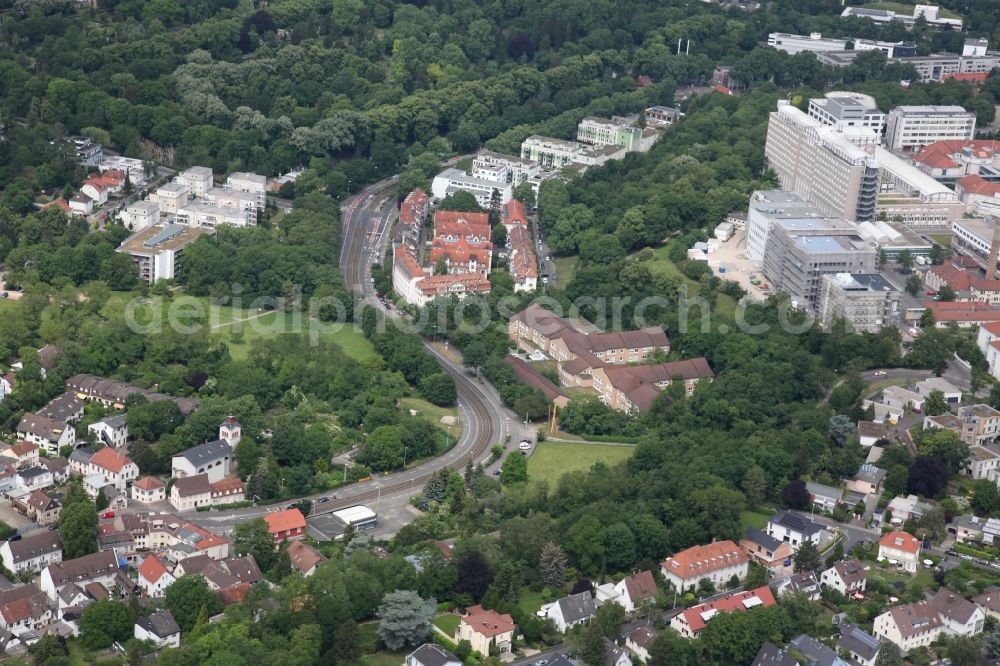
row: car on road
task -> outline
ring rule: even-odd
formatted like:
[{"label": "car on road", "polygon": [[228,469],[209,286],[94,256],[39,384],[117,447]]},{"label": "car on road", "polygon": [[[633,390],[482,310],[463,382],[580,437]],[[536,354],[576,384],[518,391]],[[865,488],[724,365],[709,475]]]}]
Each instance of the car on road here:
[{"label": "car on road", "polygon": [[501,474],[501,470],[499,469],[497,469],[493,471],[493,475],[499,477]]},{"label": "car on road", "polygon": [[547,659],[541,659],[534,662],[533,666],[545,666],[549,663]]},{"label": "car on road", "polygon": [[108,511],[101,515],[102,520],[103,519],[111,519],[115,518],[115,512],[113,511]]},{"label": "car on road", "polygon": [[944,555],[951,556],[958,556],[958,555],[957,551],[951,550],[946,550]]},{"label": "car on road", "polygon": [[888,373],[884,370],[877,370],[879,371],[875,371],[874,375],[877,376],[884,376]]},{"label": "car on road", "polygon": [[543,284],[546,285],[548,284],[549,280],[548,276],[543,276],[542,279]]},{"label": "car on road", "polygon": [[528,440],[522,440],[519,444],[520,450],[525,451],[529,451],[532,447],[532,443]]},{"label": "car on road", "polygon": [[319,504],[323,504],[329,502],[331,498],[327,497],[321,497],[314,500],[314,503]]}]

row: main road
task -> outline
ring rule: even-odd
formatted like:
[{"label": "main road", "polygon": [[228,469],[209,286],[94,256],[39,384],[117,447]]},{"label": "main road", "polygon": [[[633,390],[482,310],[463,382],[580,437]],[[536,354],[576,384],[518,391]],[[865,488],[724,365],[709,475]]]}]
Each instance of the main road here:
[{"label": "main road", "polygon": [[[425,342],[427,349],[456,383],[458,414],[462,429],[457,443],[446,453],[399,472],[382,476],[308,497],[323,502],[315,504],[311,517],[358,504],[373,504],[377,501],[380,508],[405,507],[413,495],[420,490],[433,473],[445,467],[460,471],[469,463],[489,463],[491,444],[500,442],[511,448],[509,443],[531,435],[503,405],[494,387],[472,376],[460,362],[457,355]],[[398,311],[387,308],[376,294],[371,281],[371,266],[381,260],[388,248],[392,224],[397,215],[395,181],[394,177],[370,186],[342,203],[342,231],[340,265],[348,288],[360,294],[365,303],[380,310],[387,319],[386,326],[402,320]],[[217,533],[230,533],[236,524],[282,508],[278,505],[224,511],[184,512],[184,517]]]}]

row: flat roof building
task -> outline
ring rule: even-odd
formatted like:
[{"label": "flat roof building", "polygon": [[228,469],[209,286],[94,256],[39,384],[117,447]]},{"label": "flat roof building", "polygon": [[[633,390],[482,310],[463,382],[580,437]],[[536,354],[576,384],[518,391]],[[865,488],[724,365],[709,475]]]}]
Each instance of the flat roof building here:
[{"label": "flat roof building", "polygon": [[966,111],[963,107],[954,105],[926,106],[897,106],[890,111],[887,118],[885,136],[887,149],[894,151],[912,151],[940,141],[953,140],[970,140],[975,136],[976,114]]},{"label": "flat roof building", "polygon": [[933,5],[915,4],[911,16],[891,10],[869,8],[854,6],[844,8],[841,17],[850,17],[867,18],[879,24],[886,23],[893,21],[901,22],[907,29],[911,29],[916,23],[917,19],[922,17],[929,26],[944,29],[962,30],[963,23],[961,19],[944,17],[941,13],[941,8]]},{"label": "flat roof building", "polygon": [[884,277],[876,273],[851,274],[845,272],[822,276],[817,312],[820,324],[828,330],[837,318],[846,319],[855,330],[865,332],[877,332],[884,326],[895,324],[899,317],[899,304],[900,294]]},{"label": "flat roof building", "polygon": [[808,115],[825,125],[837,127],[847,134],[857,130],[869,130],[881,137],[884,130],[886,114],[880,110],[872,96],[859,93],[837,91],[828,93],[824,97],[809,99]]},{"label": "flat roof building", "polygon": [[129,254],[137,265],[140,278],[150,284],[162,279],[166,280],[173,279],[184,249],[203,235],[213,235],[215,230],[203,227],[191,227],[175,224],[150,226],[132,235],[123,242],[117,251]]},{"label": "flat roof building", "polygon": [[[432,195],[439,200],[459,191],[464,191],[473,195],[476,199],[479,206],[484,209],[490,209],[494,192],[498,192],[500,205],[506,204],[512,197],[512,184],[499,180],[489,180],[471,175],[457,169],[449,168],[436,175],[432,183]],[[484,169],[479,169],[480,176],[484,174]],[[501,169],[495,172],[499,176]]]},{"label": "flat roof building", "polygon": [[821,33],[814,32],[807,36],[787,33],[774,32],[769,34],[767,44],[770,47],[790,54],[794,54],[805,51],[813,52],[834,51],[842,51],[846,49],[847,39],[823,38]]}]

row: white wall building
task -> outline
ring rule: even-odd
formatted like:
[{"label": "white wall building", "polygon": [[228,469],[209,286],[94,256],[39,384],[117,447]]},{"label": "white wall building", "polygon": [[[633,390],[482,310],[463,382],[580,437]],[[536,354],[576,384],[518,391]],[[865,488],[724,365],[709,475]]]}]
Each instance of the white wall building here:
[{"label": "white wall building", "polygon": [[228,176],[225,186],[227,189],[250,193],[254,195],[259,209],[264,209],[266,206],[266,196],[267,180],[265,176],[253,173],[239,172],[234,172]]},{"label": "white wall building", "polygon": [[[440,200],[457,191],[464,191],[474,195],[479,206],[484,209],[489,209],[491,204],[494,192],[499,193],[499,205],[505,204],[512,199],[512,187],[510,183],[494,180],[487,180],[469,175],[463,171],[449,167],[434,177],[432,184],[432,193],[435,198]],[[485,173],[481,169],[479,173]]]},{"label": "white wall building", "polygon": [[939,141],[952,140],[968,140],[974,138],[976,115],[959,106],[928,106],[899,106],[892,109],[887,116],[885,137],[887,148],[892,151],[911,151]]},{"label": "white wall building", "polygon": [[823,38],[821,33],[814,32],[807,36],[787,33],[774,32],[769,34],[767,45],[772,48],[794,54],[804,51],[818,52],[829,51],[842,51],[846,49],[847,39]]},{"label": "white wall building", "polygon": [[161,211],[168,214],[176,214],[179,208],[188,201],[190,191],[186,184],[177,181],[164,184],[157,188],[155,195],[149,197],[158,203]]},{"label": "white wall building", "polygon": [[159,223],[159,215],[160,211],[159,204],[154,201],[147,200],[134,202],[128,205],[119,215],[122,224],[134,231],[139,231],[155,224]]},{"label": "white wall building", "polygon": [[178,181],[186,185],[192,194],[196,197],[204,197],[207,191],[212,187],[214,175],[212,169],[208,167],[198,166],[193,166],[180,173],[178,177]]}]

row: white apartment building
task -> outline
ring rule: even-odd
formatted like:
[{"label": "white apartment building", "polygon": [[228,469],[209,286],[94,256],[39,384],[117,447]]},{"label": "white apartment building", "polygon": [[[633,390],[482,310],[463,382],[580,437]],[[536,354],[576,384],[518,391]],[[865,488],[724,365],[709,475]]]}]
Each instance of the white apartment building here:
[{"label": "white apartment building", "polygon": [[774,32],[769,34],[767,45],[772,48],[791,54],[795,54],[804,51],[816,52],[831,51],[842,51],[846,49],[847,39],[823,38],[821,33],[814,32],[807,36],[787,33]]},{"label": "white apartment building", "polygon": [[149,197],[158,202],[161,211],[168,214],[176,214],[179,208],[189,200],[190,191],[186,184],[174,181],[176,182],[167,183],[158,187],[154,197]]},{"label": "white apartment building", "polygon": [[184,183],[195,197],[204,197],[209,189],[212,188],[214,175],[212,169],[208,167],[198,166],[193,166],[180,173],[178,177],[178,181]]},{"label": "white apartment building", "polygon": [[537,161],[543,169],[559,169],[577,161],[580,153],[585,149],[580,143],[536,135],[532,135],[523,141],[521,147],[521,157]]},{"label": "white apartment building", "polygon": [[48,566],[62,561],[62,545],[58,532],[54,530],[43,529],[30,533],[15,541],[4,541],[0,546],[0,557],[5,568],[15,574],[19,574],[25,571],[39,571]]},{"label": "white apartment building", "polygon": [[749,558],[743,550],[732,541],[726,540],[704,545],[694,546],[678,553],[661,563],[661,572],[665,580],[674,590],[682,592],[697,587],[701,579],[708,579],[718,588],[725,587],[734,576],[741,581],[747,576]]},{"label": "white apartment building", "polygon": [[985,615],[981,608],[942,587],[931,599],[894,607],[874,619],[874,637],[896,644],[904,654],[916,648],[928,646],[942,635],[971,637],[983,632]]},{"label": "white apartment building", "polygon": [[482,151],[475,156],[473,163],[472,176],[486,180],[499,180],[516,186],[538,176],[540,168],[538,162],[530,159],[488,151]]},{"label": "white apartment building", "polygon": [[264,209],[266,206],[266,196],[267,180],[265,176],[253,173],[239,172],[234,172],[228,176],[227,180],[225,185],[226,189],[250,193],[254,195],[259,209]]},{"label": "white apartment building", "polygon": [[114,448],[121,448],[127,443],[129,436],[127,421],[127,417],[123,414],[117,414],[105,418],[88,426],[88,431],[94,434],[98,442],[102,443],[104,446]]},{"label": "white apartment building", "polygon": [[119,570],[118,565],[118,558],[113,550],[97,552],[71,560],[67,560],[45,567],[38,581],[38,586],[51,601],[55,602],[59,593],[65,585],[74,584],[81,587],[93,582],[97,582],[112,590]]},{"label": "white apartment building", "polygon": [[257,198],[255,194],[238,190],[231,190],[223,188],[213,188],[207,190],[204,197],[206,202],[212,205],[225,208],[230,208],[242,211],[246,213],[251,223],[255,224],[257,219]]},{"label": "white apartment building", "polygon": [[119,215],[119,217],[123,224],[134,231],[139,231],[158,223],[160,210],[159,203],[149,200],[138,201],[128,205]]},{"label": "white apartment building", "polygon": [[889,112],[886,123],[886,147],[892,151],[911,151],[939,141],[952,140],[971,140],[975,135],[976,115],[959,106],[897,106]]},{"label": "white apartment building", "polygon": [[[480,177],[472,176],[461,170],[449,168],[436,175],[432,183],[432,193],[435,198],[440,200],[455,192],[464,191],[474,195],[479,206],[484,209],[489,209],[495,192],[499,193],[499,204],[504,205],[512,199],[512,184],[499,180],[486,180]],[[499,178],[502,170],[496,168],[493,172]],[[486,169],[481,169],[479,173],[486,173]]]},{"label": "white apartment building", "polygon": [[214,234],[214,229],[201,226],[187,226],[179,224],[153,225],[134,234],[125,240],[117,251],[129,254],[138,267],[140,278],[151,285],[161,279],[166,280],[173,279],[184,249],[203,235]]},{"label": "white apartment building", "polygon": [[176,222],[190,227],[215,228],[223,224],[241,228],[256,225],[256,213],[241,209],[198,202],[187,202],[176,212]]}]

